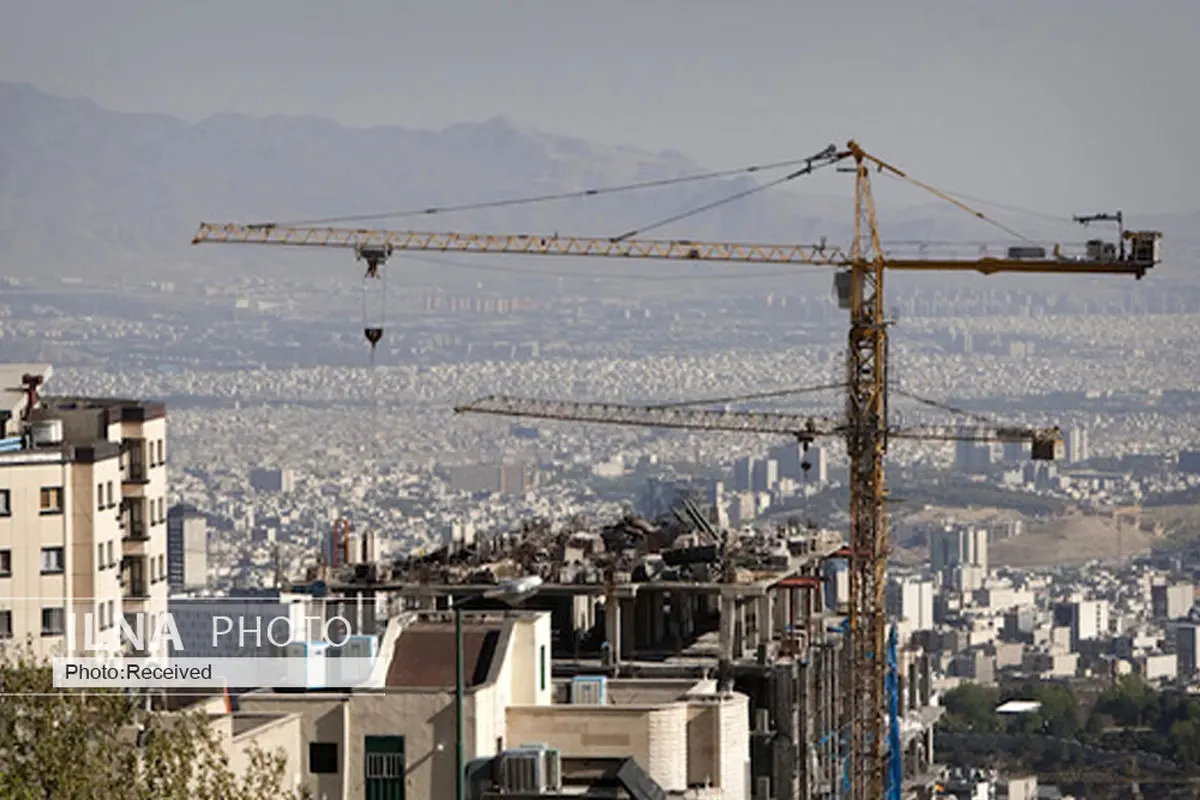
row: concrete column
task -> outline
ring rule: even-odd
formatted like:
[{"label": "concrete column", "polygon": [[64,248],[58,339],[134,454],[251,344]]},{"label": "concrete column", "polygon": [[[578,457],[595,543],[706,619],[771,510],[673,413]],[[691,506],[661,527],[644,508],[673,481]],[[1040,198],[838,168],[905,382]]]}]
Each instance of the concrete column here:
[{"label": "concrete column", "polygon": [[618,664],[621,658],[622,648],[621,602],[612,596],[606,604],[605,613],[606,637],[609,647],[613,664]]},{"label": "concrete column", "polygon": [[737,625],[735,629],[734,646],[735,658],[743,658],[747,647],[748,632],[747,621],[748,616],[745,602],[735,599]]},{"label": "concrete column", "polygon": [[719,638],[721,659],[730,660],[734,659],[735,643],[737,635],[737,622],[736,617],[738,611],[736,601],[733,595],[722,592],[720,599],[719,629],[720,633]]},{"label": "concrete column", "polygon": [[637,618],[635,600],[632,598],[621,600],[622,630],[621,646],[622,658],[629,659],[633,657],[637,648],[636,637]]},{"label": "concrete column", "polygon": [[654,592],[651,596],[648,604],[652,622],[652,638],[654,646],[661,646],[666,638],[666,614],[664,597],[662,592]]},{"label": "concrete column", "polygon": [[759,623],[757,631],[757,645],[769,644],[773,637],[773,623],[774,619],[773,608],[773,595],[767,591],[758,601],[758,615]]}]

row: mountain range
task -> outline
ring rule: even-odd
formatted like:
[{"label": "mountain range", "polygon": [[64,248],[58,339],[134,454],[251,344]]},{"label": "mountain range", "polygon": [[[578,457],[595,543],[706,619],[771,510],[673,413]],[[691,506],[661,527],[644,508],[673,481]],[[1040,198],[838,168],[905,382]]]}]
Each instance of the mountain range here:
[{"label": "mountain range", "polygon": [[[568,191],[695,174],[705,169],[684,154],[605,145],[533,131],[502,117],[430,131],[399,127],[351,128],[313,117],[219,115],[194,123],[162,115],[114,112],[89,100],[55,97],[27,84],[0,83],[0,277],[70,276],[106,280],[128,275],[203,276],[280,260],[258,248],[189,248],[198,221],[302,220]],[[356,224],[436,230],[613,235],[756,185],[748,174],[729,178],[564,202]],[[651,236],[809,243],[826,236],[831,243],[849,244],[853,192],[847,179],[845,195],[809,194],[773,189],[647,234]],[[995,239],[995,234],[947,204],[880,208],[881,228],[888,239]],[[1195,239],[1200,215],[1156,220]],[[300,269],[321,268],[307,255],[287,257]]]}]

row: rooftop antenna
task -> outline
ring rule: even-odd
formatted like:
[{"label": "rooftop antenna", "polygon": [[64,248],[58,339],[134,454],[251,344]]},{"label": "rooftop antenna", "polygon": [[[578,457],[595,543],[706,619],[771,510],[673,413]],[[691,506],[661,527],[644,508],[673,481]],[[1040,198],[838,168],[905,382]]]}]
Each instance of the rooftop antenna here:
[{"label": "rooftop antenna", "polygon": [[22,387],[26,397],[25,405],[22,414],[22,420],[27,422],[40,402],[40,397],[39,390],[44,381],[43,375],[27,374],[22,375]]}]

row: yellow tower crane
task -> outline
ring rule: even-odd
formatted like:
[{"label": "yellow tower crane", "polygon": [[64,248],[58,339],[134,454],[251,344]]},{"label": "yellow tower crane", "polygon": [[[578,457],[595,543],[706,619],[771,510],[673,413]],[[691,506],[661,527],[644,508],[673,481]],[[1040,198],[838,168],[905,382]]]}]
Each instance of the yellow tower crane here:
[{"label": "yellow tower crane", "polygon": [[[848,701],[851,718],[851,785],[853,798],[876,800],[883,795],[885,777],[883,751],[886,676],[884,584],[888,547],[884,458],[887,445],[887,325],[883,291],[885,270],[1084,275],[1109,274],[1142,276],[1160,260],[1161,233],[1153,231],[1126,231],[1121,227],[1121,249],[1088,244],[1086,251],[1072,256],[1056,246],[1051,254],[1036,246],[1010,247],[1004,254],[964,258],[927,256],[923,247],[908,255],[883,250],[877,227],[869,173],[873,170],[911,182],[983,220],[988,218],[868,153],[851,140],[843,149],[828,148],[788,178],[812,171],[813,166],[852,160],[855,179],[854,239],[849,250],[821,245],[786,245],[677,240],[470,233],[436,233],[311,225],[247,224],[201,224],[192,243],[226,243],[345,248],[365,262],[367,278],[379,278],[381,265],[395,252],[406,251],[657,259],[661,260],[824,265],[836,268],[835,281],[839,303],[850,315],[846,370],[847,374],[846,421],[842,429],[850,460],[851,643],[853,660]],[[369,327],[367,337],[374,345],[383,331]]]}]

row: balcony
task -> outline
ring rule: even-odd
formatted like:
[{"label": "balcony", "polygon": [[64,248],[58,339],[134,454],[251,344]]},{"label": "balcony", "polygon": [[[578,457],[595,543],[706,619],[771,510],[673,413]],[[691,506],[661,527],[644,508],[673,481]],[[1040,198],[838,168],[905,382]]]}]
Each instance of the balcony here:
[{"label": "balcony", "polygon": [[123,590],[123,598],[136,601],[149,598],[148,584],[146,578],[145,564],[146,560],[144,556],[127,556],[122,559],[122,570],[120,580],[120,584]]},{"label": "balcony", "polygon": [[147,463],[147,450],[145,440],[137,438],[129,438],[122,441],[120,464],[122,484],[143,484],[149,481]]},{"label": "balcony", "polygon": [[122,538],[125,541],[144,542],[149,541],[150,537],[148,530],[148,526],[142,521],[130,521],[124,526],[125,532]]},{"label": "balcony", "polygon": [[149,482],[148,471],[145,464],[138,462],[122,465],[121,478],[123,484],[143,484]]}]

